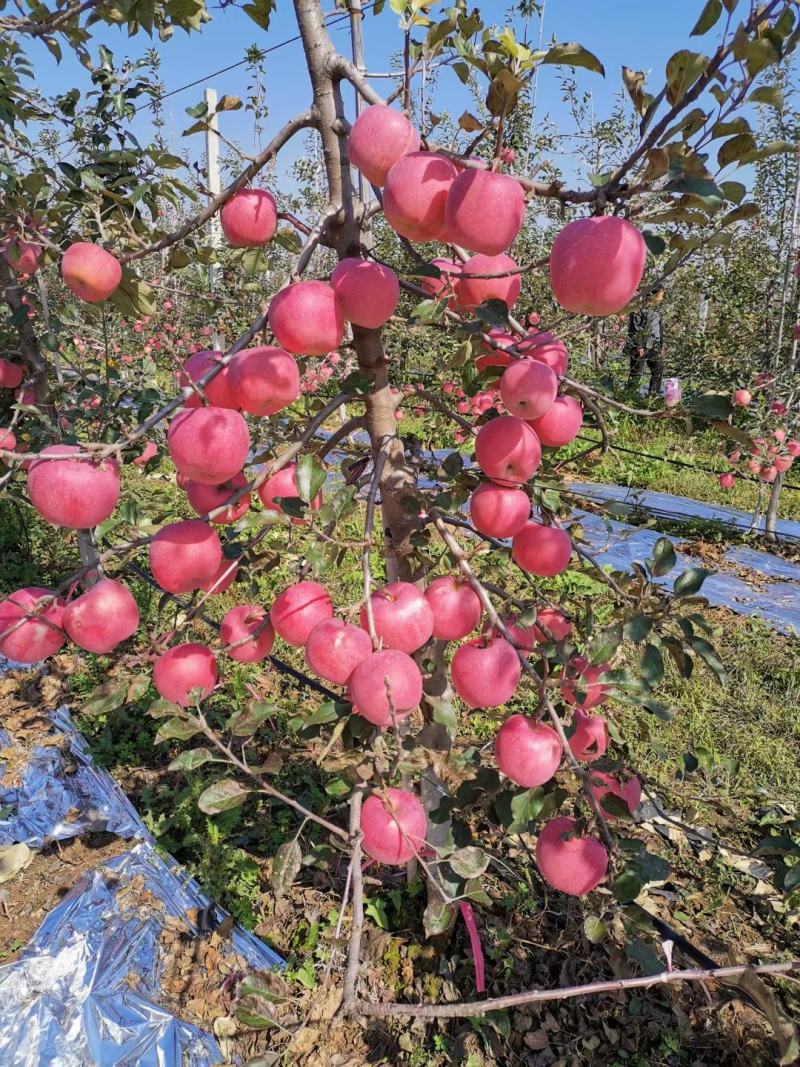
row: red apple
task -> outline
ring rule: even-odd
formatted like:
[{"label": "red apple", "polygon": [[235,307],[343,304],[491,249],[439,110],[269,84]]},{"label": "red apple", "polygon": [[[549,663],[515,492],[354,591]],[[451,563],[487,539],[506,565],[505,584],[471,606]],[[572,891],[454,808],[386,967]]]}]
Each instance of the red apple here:
[{"label": "red apple", "polygon": [[274,295],[268,309],[269,324],[279,344],[290,353],[312,356],[324,355],[338,347],[344,334],[344,319],[341,306],[331,286],[323,282],[313,280],[296,282],[287,286]]},{"label": "red apple", "polygon": [[480,599],[474,590],[466,580],[447,575],[433,579],[425,590],[425,596],[433,615],[433,638],[450,641],[462,639],[474,630],[480,621],[483,611]]},{"label": "red apple", "polygon": [[729,472],[726,472],[719,475],[719,483],[722,488],[727,490],[733,487],[735,479],[733,473]]},{"label": "red apple", "polygon": [[23,381],[23,369],[21,365],[13,363],[4,359],[0,359],[0,388],[17,389]]},{"label": "red apple", "polygon": [[555,298],[564,309],[583,315],[604,316],[616,314],[628,303],[636,291],[644,271],[647,249],[640,231],[628,221],[618,216],[593,216],[572,221],[560,231],[552,245],[549,261],[551,284]]},{"label": "red apple", "polygon": [[551,727],[535,721],[523,715],[512,715],[502,724],[495,738],[495,754],[499,770],[517,784],[525,788],[538,787],[551,779],[557,770],[563,755],[563,747],[556,731]]},{"label": "red apple", "polygon": [[223,207],[220,213],[220,223],[226,239],[232,247],[258,247],[266,245],[274,236],[277,226],[277,206],[274,198],[269,191],[262,189],[242,189],[231,197]]},{"label": "red apple", "polygon": [[372,653],[372,643],[369,636],[363,629],[336,618],[327,618],[317,623],[310,632],[305,649],[305,658],[308,665],[319,677],[336,684],[344,686],[348,684],[355,668]]},{"label": "red apple", "polygon": [[[42,610],[37,610],[37,604],[44,597],[52,595],[49,590],[38,587],[26,587],[12,593],[0,605],[0,654],[17,663],[27,664],[38,662],[58,652],[64,645],[66,638],[62,628],[65,603],[60,597]],[[30,614],[31,618],[19,625],[20,620]]]},{"label": "red apple", "polygon": [[475,450],[477,463],[488,478],[502,486],[515,486],[528,481],[538,468],[541,460],[541,449],[538,436],[526,422],[513,416],[501,416],[483,425],[477,436]]},{"label": "red apple", "polygon": [[568,740],[570,749],[575,757],[582,762],[590,763],[603,756],[607,749],[609,738],[606,720],[600,715],[587,715],[577,706],[574,713],[574,729]]},{"label": "red apple", "polygon": [[512,556],[516,563],[526,572],[543,577],[552,577],[563,572],[567,568],[572,552],[572,540],[566,532],[554,526],[546,526],[531,520],[512,539]]},{"label": "red apple", "polygon": [[218,573],[222,560],[222,547],[217,533],[208,525],[198,519],[180,521],[166,525],[160,529],[151,542],[149,550],[150,568],[154,578],[161,588],[174,594],[189,592],[199,588]]},{"label": "red apple", "polygon": [[380,794],[374,793],[367,797],[362,808],[360,823],[362,834],[362,846],[366,854],[381,863],[392,865],[404,865],[423,849],[427,829],[427,817],[423,806],[417,797],[404,789],[388,788]]},{"label": "red apple", "polygon": [[400,291],[398,278],[394,271],[380,263],[370,260],[358,258],[344,258],[338,263],[331,276],[331,287],[339,300],[345,319],[356,325],[366,328],[377,329],[384,325],[393,315],[399,301]]},{"label": "red apple", "polygon": [[[607,700],[610,686],[597,681],[601,676],[611,669],[608,663],[592,666],[588,665],[586,660],[582,657],[574,657],[567,666],[561,685],[562,696],[569,704],[577,704],[578,708],[589,709],[598,706]],[[583,694],[581,700],[577,699],[576,690]]]},{"label": "red apple", "polygon": [[350,160],[371,184],[382,186],[389,170],[402,156],[418,150],[420,142],[417,130],[403,114],[385,105],[371,105],[356,120],[351,129],[348,141],[348,152]]},{"label": "red apple", "polygon": [[[257,490],[260,499],[264,507],[268,510],[280,512],[282,507],[276,501],[280,498],[288,498],[300,499],[296,479],[296,464],[289,464],[272,475],[261,484]],[[309,506],[311,511],[318,511],[322,502],[322,490],[320,490]],[[293,518],[291,522],[295,525],[304,525],[307,521],[303,518]]]},{"label": "red apple", "polygon": [[735,406],[747,407],[751,403],[752,399],[752,395],[748,389],[741,388],[734,391],[732,399]]},{"label": "red apple", "polygon": [[156,659],[153,669],[153,682],[160,696],[167,701],[186,707],[193,703],[191,693],[196,690],[202,691],[200,699],[204,699],[212,692],[218,677],[217,663],[214,654],[204,645],[197,643],[185,643],[173,647]]},{"label": "red apple", "polygon": [[407,653],[394,649],[384,649],[372,653],[360,662],[351,675],[349,687],[353,705],[364,718],[375,725],[384,728],[391,726],[393,717],[396,722],[403,720],[419,705],[423,693],[422,677],[418,666]]},{"label": "red apple", "polygon": [[568,365],[568,351],[564,342],[548,331],[530,330],[525,339],[517,342],[519,349],[531,358],[547,365],[559,378],[566,374]]},{"label": "red apple", "polygon": [[519,359],[510,363],[500,379],[500,395],[509,413],[525,420],[532,420],[543,416],[552,406],[556,399],[558,388],[558,380],[552,369],[542,362],[532,359]]},{"label": "red apple", "polygon": [[199,590],[210,595],[218,595],[224,593],[236,580],[238,572],[238,562],[223,558],[215,572],[198,586]]},{"label": "red apple", "polygon": [[118,463],[111,457],[96,463],[90,459],[71,459],[72,455],[81,451],[78,445],[49,445],[39,453],[40,457],[59,457],[54,459],[39,458],[33,461],[28,470],[28,492],[32,505],[46,521],[65,528],[82,529],[95,527],[113,513],[120,495],[120,477]]},{"label": "red apple", "polygon": [[[510,256],[503,254],[492,256],[477,254],[464,263],[456,294],[457,305],[463,311],[471,311],[488,300],[502,300],[509,308],[513,307],[521,291],[521,274],[506,273],[516,269],[518,265]],[[473,275],[501,275],[497,277],[477,277]]]},{"label": "red apple", "polygon": [[598,839],[578,834],[576,820],[565,815],[549,821],[538,835],[536,846],[536,860],[543,879],[556,890],[575,896],[581,896],[587,894],[603,881],[607,873],[609,858],[606,850]]},{"label": "red apple", "polygon": [[462,269],[462,264],[458,261],[442,258],[432,259],[432,265],[438,268],[441,275],[437,278],[429,276],[421,276],[414,279],[417,285],[433,298],[448,298],[448,306],[452,311],[456,302],[456,292],[458,277]]},{"label": "red apple", "polygon": [[225,408],[201,407],[180,411],[171,421],[167,435],[168,451],[177,469],[188,478],[206,485],[216,486],[233,478],[241,472],[250,451],[250,434],[243,416],[237,411]]},{"label": "red apple", "polygon": [[479,532],[491,537],[502,539],[514,536],[526,523],[530,514],[530,500],[522,489],[502,486],[490,481],[481,482],[470,496],[469,504],[471,521]]},{"label": "red apple", "polygon": [[[617,777],[594,769],[589,776],[589,790],[599,803],[609,793],[621,798],[627,805],[632,815],[641,801],[642,789],[640,780],[636,777],[632,777],[623,782]],[[617,817],[602,809],[607,818],[612,819]]]},{"label": "red apple", "polygon": [[501,173],[468,168],[462,171],[453,182],[447,197],[445,216],[445,230],[448,242],[478,253],[493,256],[507,250],[515,240],[521,228],[525,213],[525,194],[517,179]]},{"label": "red apple", "polygon": [[117,289],[122,279],[122,270],[120,262],[109,252],[97,245],[85,242],[78,242],[71,245],[65,252],[61,262],[61,272],[65,285],[78,297],[88,302],[100,302],[111,296]]},{"label": "red apple", "polygon": [[383,206],[385,217],[390,225],[396,232],[412,241],[425,242],[444,239],[444,218],[448,192],[457,175],[456,167],[448,160],[431,152],[418,151],[402,156],[390,169],[385,179]]},{"label": "red apple", "polygon": [[[241,406],[231,384],[231,366],[243,354],[240,353],[204,386],[199,387],[212,406],[237,410]],[[195,382],[223,358],[223,354],[215,351],[200,351],[195,353],[185,362],[179,378],[179,384],[182,389],[191,382]],[[184,403],[185,408],[196,408],[202,405],[201,397],[194,392]]]},{"label": "red apple", "polygon": [[272,648],[275,634],[267,612],[263,607],[251,604],[241,604],[232,608],[223,616],[220,626],[220,638],[226,646],[237,646],[226,648],[227,654],[236,661],[248,663],[260,662],[268,656]]},{"label": "red apple", "polygon": [[225,508],[208,520],[214,524],[230,524],[239,520],[249,509],[251,496],[249,492],[240,497],[235,503],[225,506],[232,496],[247,484],[247,480],[242,472],[227,481],[214,486],[190,480],[186,484],[188,502],[197,515],[203,516],[220,508]]},{"label": "red apple", "polygon": [[488,708],[500,706],[512,697],[519,683],[521,668],[516,650],[502,637],[479,637],[459,646],[451,662],[451,677],[454,689],[464,702],[472,708]]},{"label": "red apple", "polygon": [[0,428],[0,450],[9,451],[15,451],[17,440],[15,435],[12,430]]},{"label": "red apple", "polygon": [[530,425],[536,433],[542,445],[550,447],[561,447],[574,440],[581,428],[583,419],[583,409],[579,402],[571,396],[565,395],[556,398],[553,404],[543,416],[531,421]]},{"label": "red apple", "polygon": [[68,604],[63,615],[63,626],[70,639],[81,648],[99,654],[107,654],[136,632],[139,624],[139,613],[136,601],[126,586],[112,579],[103,579]]},{"label": "red apple", "polygon": [[282,410],[294,402],[300,394],[300,376],[296,361],[288,352],[276,347],[261,347],[241,350],[230,365],[230,387],[239,407],[249,413],[259,416],[270,416]]},{"label": "red apple", "polygon": [[333,605],[326,589],[319,583],[312,581],[301,581],[286,588],[275,600],[270,611],[270,619],[277,634],[287,643],[297,646],[305,645],[314,626],[321,621],[333,617]]},{"label": "red apple", "polygon": [[[371,602],[376,634],[385,648],[395,649],[408,653],[414,653],[429,640],[433,632],[434,616],[430,605],[424,594],[413,584],[406,582],[394,582],[372,593]],[[368,630],[368,620],[366,606],[361,607],[361,627]]]}]

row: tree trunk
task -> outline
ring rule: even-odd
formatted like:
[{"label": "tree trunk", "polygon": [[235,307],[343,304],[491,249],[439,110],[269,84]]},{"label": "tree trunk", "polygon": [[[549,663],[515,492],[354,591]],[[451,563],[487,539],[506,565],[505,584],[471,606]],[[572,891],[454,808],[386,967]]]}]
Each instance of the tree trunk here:
[{"label": "tree trunk", "polygon": [[776,477],[772,485],[769,502],[765,514],[765,535],[767,540],[774,542],[777,540],[775,529],[778,515],[779,500],[784,477],[783,472],[779,472]]}]

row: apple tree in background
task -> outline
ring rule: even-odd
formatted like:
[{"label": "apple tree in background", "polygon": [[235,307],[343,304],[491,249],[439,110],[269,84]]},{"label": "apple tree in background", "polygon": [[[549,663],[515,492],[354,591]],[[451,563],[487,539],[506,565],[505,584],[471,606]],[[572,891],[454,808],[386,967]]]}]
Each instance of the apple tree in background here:
[{"label": "apple tree in background", "polygon": [[[0,387],[12,391],[0,433],[3,488],[60,531],[76,531],[82,565],[56,589],[17,589],[0,604],[0,653],[26,664],[51,656],[69,642],[94,654],[138,657],[126,643],[136,634],[148,647],[161,741],[199,739],[172,767],[212,772],[200,806],[211,814],[243,803],[251,792],[287,805],[348,858],[345,898],[352,915],[343,1009],[364,1015],[420,1009],[359,1001],[357,982],[363,913],[362,860],[422,868],[427,888],[426,931],[443,934],[461,913],[474,928],[472,905],[491,906],[482,882],[491,847],[474,828],[490,817],[514,834],[535,827],[538,873],[556,891],[583,896],[605,881],[623,906],[668,867],[620,829],[639,803],[642,785],[625,758],[625,726],[637,709],[668,716],[656,693],[669,659],[686,678],[698,663],[725,679],[698,596],[706,571],[680,573],[669,596],[656,581],[675,568],[674,549],[661,538],[651,559],[626,573],[603,571],[584,542],[561,478],[564,454],[587,420],[607,442],[606,411],[661,418],[687,411],[632,408],[569,373],[570,341],[640,302],[668,275],[705,247],[722,248],[757,211],[739,181],[717,179],[717,168],[758,161],[794,147],[781,139],[759,143],[741,110],[778,101],[764,77],[794,51],[798,33],[795,2],[708,0],[692,32],[695,39],[721,27],[721,43],[708,55],[692,46],[669,58],[663,85],[623,67],[623,84],[635,112],[624,139],[584,188],[571,188],[543,164],[536,179],[523,173],[531,80],[542,63],[605,73],[599,59],[580,44],[562,43],[540,52],[465,5],[390,4],[402,21],[404,68],[397,90],[383,100],[363,71],[361,4],[350,0],[354,61],[334,49],[318,0],[294,0],[310,83],[308,102],[203,210],[189,212],[204,183],[160,142],[141,147],[129,129],[134,110],[157,97],[157,57],[121,66],[90,34],[103,22],[168,37],[176,28],[199,31],[208,18],[202,3],[87,2],[0,16],[3,280],[8,307]],[[227,722],[208,707],[212,693],[225,690],[226,662],[263,665],[279,640],[336,698],[295,712],[291,744],[316,760],[327,778],[327,801],[313,810],[277,786],[247,747],[272,709],[260,703],[235,708]],[[305,131],[320,152],[325,182],[303,201],[277,202],[264,172],[287,142]],[[24,50],[28,36],[42,39],[56,58],[69,47],[92,74],[93,93],[42,97]],[[202,299],[156,341],[146,333],[162,288],[167,312],[186,297],[180,278],[222,257],[225,289]],[[137,504],[137,488],[166,452],[186,501],[185,513],[150,519]],[[415,94],[423,70],[454,71],[472,108],[447,127]],[[129,585],[130,568],[182,607],[165,632],[146,638]],[[435,345],[438,374],[425,384],[396,378],[405,348]],[[212,350],[210,320],[226,333],[263,297],[256,279],[268,270],[269,297],[227,350]],[[475,708],[495,722],[492,744],[465,748],[459,727]],[[292,569],[295,580],[264,604],[259,585],[269,556]],[[347,601],[331,595],[337,570],[354,557],[364,576],[359,594]],[[275,878],[286,885],[298,872],[303,854],[296,837],[275,857]],[[726,394],[697,395],[695,412],[723,421],[733,410]],[[224,591],[229,604],[212,643],[204,619]],[[426,418],[427,441],[402,433],[407,412]],[[273,4],[258,0],[244,9],[267,31]],[[797,443],[785,432],[772,458],[789,466]],[[484,1004],[431,1007],[430,1014],[479,1014]],[[313,437],[345,405],[346,415],[322,446]],[[220,253],[206,237],[216,219],[228,250]],[[344,477],[328,477],[337,448],[345,448]],[[598,611],[586,584],[604,583],[607,597]],[[70,144],[70,162],[59,158],[58,125]],[[212,117],[199,106],[192,129],[203,130]],[[144,692],[149,679],[134,678],[125,691]],[[297,217],[314,201],[318,217]]]}]

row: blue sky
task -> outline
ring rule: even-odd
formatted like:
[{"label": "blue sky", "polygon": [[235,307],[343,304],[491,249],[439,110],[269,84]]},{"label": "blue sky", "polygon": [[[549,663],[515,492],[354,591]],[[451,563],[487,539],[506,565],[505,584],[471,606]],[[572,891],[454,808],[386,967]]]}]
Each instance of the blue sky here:
[{"label": "blue sky", "polygon": [[[605,117],[621,84],[620,71],[622,64],[650,72],[649,84],[657,90],[663,82],[664,65],[671,54],[683,46],[710,53],[719,41],[715,30],[700,39],[688,36],[702,6],[702,0],[670,0],[661,4],[636,0],[546,0],[543,40],[578,41],[597,54],[606,67],[606,78],[584,70],[577,71],[578,86],[592,90],[596,117]],[[237,8],[212,9],[213,20],[198,34],[177,33],[165,44],[141,34],[133,40],[117,28],[103,28],[95,39],[111,48],[118,60],[125,56],[138,57],[155,44],[162,58],[162,78],[167,92],[242,59],[249,44],[267,48],[297,33],[290,0],[280,0],[267,34]],[[267,59],[265,83],[269,113],[265,126],[266,137],[307,103],[309,94],[300,41],[275,50]],[[365,18],[366,63],[371,70],[386,71],[402,43],[396,17],[387,6],[378,17],[369,12]],[[34,41],[30,46],[42,90],[59,93],[74,85],[86,90],[89,86],[86,71],[68,54],[58,67],[43,45]],[[202,152],[202,135],[182,139],[180,132],[193,122],[183,110],[203,98],[201,85],[165,100],[168,136],[175,151],[187,148],[196,157]],[[537,115],[554,117],[564,132],[572,127],[560,98],[559,79],[567,68],[545,66],[539,76]],[[469,94],[451,71],[444,71],[440,79],[435,110],[451,110],[456,116],[472,105]],[[243,111],[222,114],[221,132],[240,143],[245,152],[254,151],[253,116]],[[244,66],[203,83],[223,94],[245,97],[249,73]],[[503,21],[507,5],[496,0],[487,0],[481,6],[484,18]],[[346,18],[331,29],[334,42],[345,52],[349,51],[349,36]],[[151,133],[147,110],[136,118],[136,134],[145,142]],[[530,37],[535,41],[538,34],[538,19],[530,24]],[[391,83],[383,79],[373,84],[384,94]]]}]

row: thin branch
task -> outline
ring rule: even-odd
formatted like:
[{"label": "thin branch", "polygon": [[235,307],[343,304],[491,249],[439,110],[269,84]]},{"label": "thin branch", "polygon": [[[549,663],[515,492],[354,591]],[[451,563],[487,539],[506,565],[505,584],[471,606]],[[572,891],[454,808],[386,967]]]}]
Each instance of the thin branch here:
[{"label": "thin branch", "polygon": [[364,416],[356,416],[349,419],[328,437],[316,453],[317,457],[321,459],[325,458],[332,450],[352,433],[359,429],[363,429],[365,425],[365,421]]},{"label": "thin branch", "polygon": [[350,817],[349,828],[352,851],[348,873],[352,894],[352,918],[347,965],[344,979],[342,1007],[344,1011],[348,1011],[355,998],[355,991],[360,961],[360,952],[364,918],[363,897],[363,883],[361,863],[362,851],[362,837],[360,825],[363,796],[363,786],[357,786],[350,800]]},{"label": "thin branch", "polygon": [[366,504],[366,511],[364,529],[364,544],[362,556],[364,605],[368,624],[368,631],[374,648],[378,648],[379,642],[376,632],[373,608],[371,596],[372,586],[372,579],[370,563],[370,555],[373,539],[374,516],[377,494],[380,486],[383,470],[388,456],[389,438],[382,441],[374,462],[374,467],[369,491]]}]

